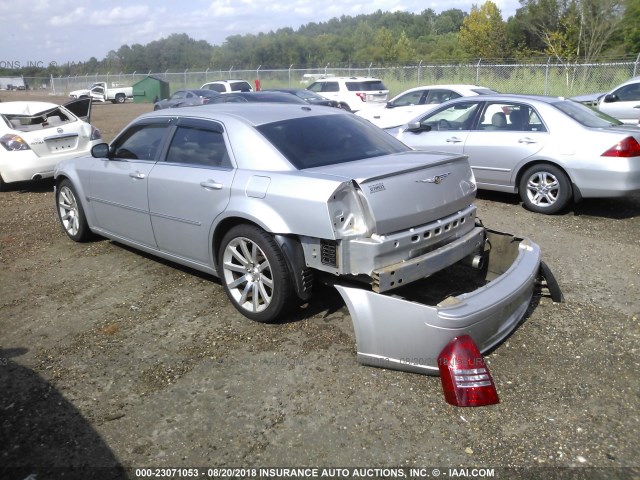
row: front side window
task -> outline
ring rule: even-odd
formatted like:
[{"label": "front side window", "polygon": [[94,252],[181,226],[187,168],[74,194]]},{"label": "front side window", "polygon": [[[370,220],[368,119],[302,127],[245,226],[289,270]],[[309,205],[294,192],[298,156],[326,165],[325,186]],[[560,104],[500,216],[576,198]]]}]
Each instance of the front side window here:
[{"label": "front side window", "polygon": [[151,123],[134,125],[116,140],[112,146],[115,158],[141,160],[155,160],[157,154],[163,137],[168,127],[168,122],[161,123]]},{"label": "front side window", "polygon": [[640,83],[636,83],[632,84],[626,85],[613,92],[618,98],[619,101],[640,101]]},{"label": "front side window", "polygon": [[171,142],[166,159],[167,163],[174,163],[184,165],[209,167],[224,168],[230,168],[231,164],[222,132],[218,131],[213,128],[208,128],[207,125],[187,125],[178,125]]},{"label": "front side window", "polygon": [[435,90],[431,90],[425,103],[430,104],[439,104],[449,100],[457,98],[462,96],[450,90]]},{"label": "front side window", "polygon": [[460,102],[425,116],[420,122],[422,126],[429,126],[433,131],[456,130],[468,130],[470,129],[479,106],[479,102]]},{"label": "front side window", "polygon": [[405,106],[416,105],[424,103],[423,98],[427,96],[428,92],[423,90],[421,91],[416,91],[405,94],[393,101],[392,105],[397,107],[400,106]]}]

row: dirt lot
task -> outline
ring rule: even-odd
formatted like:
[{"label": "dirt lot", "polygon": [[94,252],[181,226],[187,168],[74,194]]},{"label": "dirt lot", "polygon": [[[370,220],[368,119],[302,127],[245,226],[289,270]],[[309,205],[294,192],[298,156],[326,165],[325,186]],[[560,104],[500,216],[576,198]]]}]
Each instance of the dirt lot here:
[{"label": "dirt lot", "polygon": [[[56,220],[51,182],[20,185],[0,197],[0,479],[73,478],[67,467],[261,467],[527,467],[522,470],[497,472],[496,478],[534,478],[560,472],[585,478],[637,478],[640,474],[639,357],[640,269],[640,195],[625,199],[585,201],[564,215],[549,217],[526,212],[512,196],[481,193],[478,201],[480,217],[488,227],[528,236],[540,245],[562,288],[567,302],[558,305],[543,295],[522,326],[487,358],[501,398],[500,405],[474,409],[453,408],[444,402],[438,378],[361,366],[356,362],[354,332],[348,313],[335,290],[320,287],[309,307],[275,326],[247,321],[233,309],[216,279],[149,257],[107,240],[78,245],[68,240]],[[95,105],[92,121],[109,141],[127,123],[150,105]],[[111,468],[81,478],[126,478],[126,474]],[[20,92],[0,92],[2,102],[17,98]]]}]

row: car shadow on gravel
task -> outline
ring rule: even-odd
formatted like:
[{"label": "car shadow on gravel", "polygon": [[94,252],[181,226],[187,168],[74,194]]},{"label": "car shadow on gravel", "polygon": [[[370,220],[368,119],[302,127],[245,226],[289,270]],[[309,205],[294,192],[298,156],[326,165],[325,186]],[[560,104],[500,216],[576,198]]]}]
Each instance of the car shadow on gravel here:
[{"label": "car shadow on gravel", "polygon": [[[592,198],[584,199],[577,203],[573,203],[558,213],[558,216],[567,215],[601,217],[613,219],[621,219],[632,218],[640,215],[640,194],[634,194],[626,197],[616,198]],[[479,190],[477,194],[478,199],[502,203],[508,205],[520,205],[524,209],[518,195],[508,193],[485,190]]]},{"label": "car shadow on gravel", "polygon": [[[298,308],[292,308],[287,314],[271,324],[285,324],[298,322],[320,314],[325,318],[338,311],[346,306],[340,295],[336,289],[318,282],[314,284],[312,298],[307,302],[300,301]],[[217,285],[220,287],[220,294],[227,298],[222,284],[219,278],[207,273],[187,267],[112,240],[107,240],[133,254],[154,262],[170,267],[186,274],[194,276]],[[106,240],[102,237],[99,237],[95,240]],[[231,306],[230,300],[228,305]]]},{"label": "car shadow on gravel", "polygon": [[43,180],[28,181],[16,182],[2,185],[2,192],[15,192],[24,193],[31,192],[36,193],[53,192],[54,182],[53,178],[41,179]]},{"label": "car shadow on gravel", "polygon": [[106,478],[118,480],[128,478],[125,470],[103,439],[92,427],[87,419],[50,383],[36,372],[11,360],[27,352],[25,348],[0,348],[0,409],[2,413],[0,425],[0,436],[3,440],[3,450],[0,456],[0,478],[7,479],[35,478],[39,480],[65,478],[73,479]]},{"label": "car shadow on gravel", "polygon": [[624,219],[636,217],[640,215],[640,193],[626,197],[618,198],[594,199],[585,199],[578,203],[573,208],[573,212],[575,216],[585,216],[602,217],[612,219]]}]

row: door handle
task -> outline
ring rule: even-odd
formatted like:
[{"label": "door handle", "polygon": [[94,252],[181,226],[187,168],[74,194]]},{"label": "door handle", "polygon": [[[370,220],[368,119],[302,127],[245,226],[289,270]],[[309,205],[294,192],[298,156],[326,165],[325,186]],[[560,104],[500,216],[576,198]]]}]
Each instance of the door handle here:
[{"label": "door handle", "polygon": [[138,171],[134,172],[129,173],[129,176],[135,179],[143,179],[147,176],[146,175]]},{"label": "door handle", "polygon": [[528,137],[524,137],[524,138],[518,140],[518,143],[530,144],[537,143],[536,141]]},{"label": "door handle", "polygon": [[209,180],[201,182],[200,181],[200,185],[204,188],[210,190],[220,190],[224,187],[221,183],[217,182],[214,180]]},{"label": "door handle", "polygon": [[463,140],[458,137],[451,137],[445,140],[447,141],[445,142],[450,143],[458,143],[463,142],[461,141]]}]

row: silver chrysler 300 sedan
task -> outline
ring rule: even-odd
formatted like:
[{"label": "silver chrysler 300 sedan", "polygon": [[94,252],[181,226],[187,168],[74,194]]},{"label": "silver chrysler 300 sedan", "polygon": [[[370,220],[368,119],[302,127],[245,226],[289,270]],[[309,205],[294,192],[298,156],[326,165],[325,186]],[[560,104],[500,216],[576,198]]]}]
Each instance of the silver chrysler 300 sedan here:
[{"label": "silver chrysler 300 sedan", "polygon": [[551,214],[561,211],[572,202],[585,198],[619,197],[640,191],[640,127],[623,124],[614,118],[573,101],[555,97],[512,95],[486,95],[477,97],[456,99],[443,104],[437,109],[416,118],[406,125],[386,131],[416,149],[445,151],[467,155],[479,188],[519,194],[525,206],[535,212]]},{"label": "silver chrysler 300 sedan", "polygon": [[[286,309],[310,298],[314,280],[335,284],[346,302],[354,322],[360,362],[437,375],[436,356],[455,336],[469,334],[484,352],[511,333],[528,307],[541,266],[539,246],[529,240],[487,230],[476,222],[476,182],[465,156],[414,151],[365,120],[335,108],[277,104],[242,105],[211,105],[153,112],[135,119],[111,143],[94,146],[91,156],[62,162],[55,171],[56,206],[62,226],[70,238],[78,242],[96,234],[219,277],[234,307],[250,319],[262,322],[276,321]],[[463,269],[462,281],[455,285],[456,296],[446,293],[430,302],[406,298],[410,293],[425,292],[420,280],[448,268]]]}]

